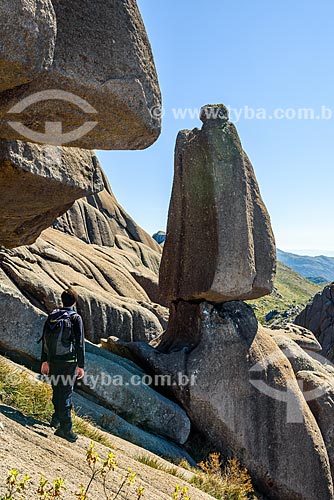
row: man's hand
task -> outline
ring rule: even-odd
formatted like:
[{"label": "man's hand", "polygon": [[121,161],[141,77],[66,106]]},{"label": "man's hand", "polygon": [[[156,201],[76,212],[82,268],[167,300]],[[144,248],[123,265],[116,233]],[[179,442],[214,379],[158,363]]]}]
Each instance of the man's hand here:
[{"label": "man's hand", "polygon": [[46,361],[42,363],[41,367],[41,371],[42,375],[47,376],[49,375],[50,371],[49,363]]},{"label": "man's hand", "polygon": [[85,373],[83,368],[78,367],[76,370],[76,376],[77,380],[79,380],[83,378]]}]

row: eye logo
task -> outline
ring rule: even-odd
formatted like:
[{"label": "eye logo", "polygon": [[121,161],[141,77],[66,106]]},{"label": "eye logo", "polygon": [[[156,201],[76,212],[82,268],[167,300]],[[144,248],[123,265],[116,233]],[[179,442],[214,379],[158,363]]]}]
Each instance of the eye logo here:
[{"label": "eye logo", "polygon": [[[63,133],[62,128],[62,122],[57,122],[45,121],[45,133],[41,133],[33,130],[25,126],[22,122],[16,121],[7,121],[11,128],[32,142],[59,146],[64,145],[79,139],[88,134],[97,125],[98,121],[87,121],[81,126],[70,132]],[[48,90],[35,93],[25,98],[10,109],[7,114],[19,114],[25,111],[31,105],[45,101],[52,100],[59,100],[71,103],[79,108],[84,112],[88,114],[95,114],[98,112],[88,102],[78,96],[66,91],[54,89],[55,90]]]}]

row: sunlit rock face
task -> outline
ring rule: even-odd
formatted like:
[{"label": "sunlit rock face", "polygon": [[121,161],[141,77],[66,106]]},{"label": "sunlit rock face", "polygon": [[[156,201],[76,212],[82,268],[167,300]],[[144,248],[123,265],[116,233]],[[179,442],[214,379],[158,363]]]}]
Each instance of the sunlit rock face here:
[{"label": "sunlit rock face", "polygon": [[[150,44],[135,0],[94,1],[70,0],[2,0],[0,7],[1,20],[0,67],[0,137],[13,140],[22,140],[47,144],[66,145],[91,149],[143,149],[152,144],[159,135],[161,127],[159,113],[154,112],[161,106],[161,96]],[[55,131],[45,135],[45,125],[48,121],[61,123],[62,132],[55,139]],[[11,127],[9,121],[21,122],[19,126]],[[85,128],[88,122],[94,127]],[[15,106],[22,104],[19,110]]]},{"label": "sunlit rock face", "polygon": [[33,243],[44,229],[53,224],[54,220],[72,206],[76,199],[87,196],[103,189],[102,173],[96,156],[92,151],[75,148],[65,148],[54,146],[44,146],[18,141],[0,140],[0,246],[12,248]]},{"label": "sunlit rock face", "polygon": [[240,142],[235,126],[228,121],[227,109],[223,106],[204,106],[202,110],[201,118],[203,122],[202,129],[184,130],[179,133],[176,144],[174,181],[169,213],[167,233],[160,272],[160,283],[162,296],[170,302],[178,300],[206,300],[219,303],[224,301],[254,299],[270,293],[272,289],[276,266],[275,243],[269,216],[261,197],[253,168]]}]

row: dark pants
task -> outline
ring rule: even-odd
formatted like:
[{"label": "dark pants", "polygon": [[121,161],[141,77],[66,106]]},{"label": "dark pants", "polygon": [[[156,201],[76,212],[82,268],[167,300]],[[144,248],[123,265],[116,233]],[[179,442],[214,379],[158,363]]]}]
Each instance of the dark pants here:
[{"label": "dark pants", "polygon": [[72,421],[71,414],[73,389],[76,377],[76,372],[77,364],[74,362],[55,362],[50,364],[50,369],[51,381],[53,392],[53,396],[52,400],[54,408],[54,416],[59,420],[61,428],[68,433],[72,428]]}]

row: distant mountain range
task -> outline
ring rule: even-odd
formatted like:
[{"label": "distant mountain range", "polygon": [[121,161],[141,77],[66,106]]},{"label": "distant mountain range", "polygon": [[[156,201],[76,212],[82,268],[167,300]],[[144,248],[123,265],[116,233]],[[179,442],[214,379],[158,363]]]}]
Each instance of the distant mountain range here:
[{"label": "distant mountain range", "polygon": [[[293,253],[285,252],[277,248],[277,260],[290,268],[317,285],[323,285],[328,283],[334,281],[334,257],[330,257],[322,255],[317,256],[299,255]],[[166,238],[166,233],[163,231],[159,231],[152,236],[159,244],[163,244]]]},{"label": "distant mountain range", "polygon": [[166,232],[162,231],[158,231],[152,236],[155,241],[159,244],[161,244],[165,242],[166,236]]},{"label": "distant mountain range", "polygon": [[277,259],[303,276],[315,283],[322,284],[334,281],[334,257],[329,257],[321,255],[316,257],[308,256],[303,256],[282,251],[277,248]]}]

